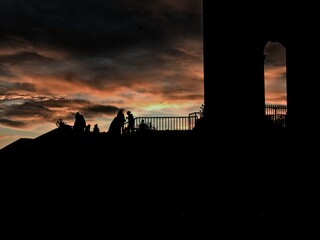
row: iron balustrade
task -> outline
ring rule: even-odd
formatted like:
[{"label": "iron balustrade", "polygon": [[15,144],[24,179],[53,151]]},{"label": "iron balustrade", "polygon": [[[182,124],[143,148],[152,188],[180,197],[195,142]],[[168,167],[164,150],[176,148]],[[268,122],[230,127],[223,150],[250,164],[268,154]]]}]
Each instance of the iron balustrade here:
[{"label": "iron balustrade", "polygon": [[[199,113],[194,112],[196,113],[192,113],[188,116],[160,117],[136,117],[135,120],[135,129],[139,129],[140,123],[144,122],[149,130],[165,131],[167,130],[176,131],[180,131],[191,130],[195,128],[196,122],[199,118]],[[127,121],[124,126],[127,127]]]},{"label": "iron balustrade", "polygon": [[[201,112],[192,112],[188,116],[154,117],[144,116],[146,117],[136,117],[135,120],[134,130],[138,130],[141,123],[144,122],[148,130],[167,131],[167,130],[174,131],[180,131],[193,130],[196,126],[197,120],[202,118]],[[286,124],[287,107],[286,105],[266,104],[265,107],[265,115],[268,122],[278,127],[285,128]],[[127,128],[128,122],[125,123],[125,128]]]},{"label": "iron balustrade", "polygon": [[265,107],[265,115],[267,119],[267,121],[272,123],[275,125],[283,128],[286,127],[287,105],[278,105],[266,104]]}]

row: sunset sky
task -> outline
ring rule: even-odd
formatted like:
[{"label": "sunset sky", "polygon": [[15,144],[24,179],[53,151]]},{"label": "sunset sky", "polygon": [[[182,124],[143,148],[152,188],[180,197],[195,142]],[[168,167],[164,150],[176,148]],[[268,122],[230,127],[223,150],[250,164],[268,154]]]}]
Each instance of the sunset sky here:
[{"label": "sunset sky", "polygon": [[287,104],[286,91],[286,50],[284,46],[277,42],[268,42],[265,47],[265,50],[264,54],[266,55],[265,60],[265,73],[264,71],[265,79],[265,102],[268,104],[280,104],[285,105]]},{"label": "sunset sky", "polygon": [[[92,126],[97,123],[102,131],[107,131],[111,121],[120,108],[131,111],[136,116],[187,116],[190,112],[198,111],[204,100],[203,71],[202,4],[200,0],[160,0],[146,1],[118,0],[114,1],[98,0],[8,0],[0,2],[0,148],[22,137],[33,138],[56,128],[55,121],[61,118],[73,126],[75,112],[79,111]],[[275,81],[269,84],[270,100],[275,101],[283,98],[277,86],[277,79],[283,77],[284,63],[281,57],[271,57],[268,61],[265,76]],[[266,47],[266,52],[272,56],[278,45]]]}]

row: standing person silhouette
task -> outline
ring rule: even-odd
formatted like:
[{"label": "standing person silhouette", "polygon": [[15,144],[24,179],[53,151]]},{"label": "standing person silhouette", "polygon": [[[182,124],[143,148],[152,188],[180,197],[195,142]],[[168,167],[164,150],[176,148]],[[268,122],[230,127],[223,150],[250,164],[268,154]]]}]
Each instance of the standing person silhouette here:
[{"label": "standing person silhouette", "polygon": [[120,135],[121,133],[121,126],[119,124],[118,116],[115,116],[113,120],[111,122],[109,127],[108,132],[113,135]]},{"label": "standing person silhouette", "polygon": [[128,127],[128,133],[133,133],[134,131],[135,120],[133,114],[132,115],[131,111],[127,111]]},{"label": "standing person silhouette", "polygon": [[78,112],[76,112],[75,117],[74,125],[73,126],[73,130],[77,131],[75,132],[83,133],[86,127],[86,122],[83,115],[82,115]]},{"label": "standing person silhouette", "polygon": [[124,110],[120,109],[117,114],[111,122],[108,132],[114,135],[120,135],[124,130],[125,117],[124,116],[123,111]]},{"label": "standing person silhouette", "polygon": [[125,133],[124,132],[124,124],[126,120],[125,119],[124,112],[123,114],[123,109],[120,109],[117,114],[117,118],[118,124],[120,127],[121,134]]}]

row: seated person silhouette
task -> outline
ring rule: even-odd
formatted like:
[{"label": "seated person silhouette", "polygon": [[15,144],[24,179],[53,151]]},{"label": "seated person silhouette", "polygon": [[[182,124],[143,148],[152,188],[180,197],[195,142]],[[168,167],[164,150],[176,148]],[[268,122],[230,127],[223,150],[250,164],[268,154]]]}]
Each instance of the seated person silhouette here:
[{"label": "seated person silhouette", "polygon": [[139,125],[139,132],[146,132],[147,128],[147,124],[145,123],[143,119],[142,119]]},{"label": "seated person silhouette", "polygon": [[99,124],[95,124],[93,129],[93,133],[96,133],[94,134],[99,133],[100,133],[100,131],[98,125]]},{"label": "seated person silhouette", "polygon": [[91,133],[90,132],[91,125],[89,123],[85,128],[85,133],[87,134]]}]

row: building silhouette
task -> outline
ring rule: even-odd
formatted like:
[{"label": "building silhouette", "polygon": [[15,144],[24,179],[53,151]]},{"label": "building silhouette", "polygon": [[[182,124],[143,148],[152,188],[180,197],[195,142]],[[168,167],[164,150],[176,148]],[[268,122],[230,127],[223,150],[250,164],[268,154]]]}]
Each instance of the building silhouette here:
[{"label": "building silhouette", "polygon": [[[312,6],[305,4],[287,4],[281,5],[274,2],[265,2],[265,4],[223,3],[216,4],[207,0],[203,0],[203,7],[204,20],[203,24],[204,34],[204,79],[205,103],[207,118],[207,128],[212,129],[228,128],[244,129],[261,128],[264,124],[264,107],[265,103],[264,90],[264,47],[268,41],[276,41],[280,43],[286,48],[287,78],[287,105],[288,109],[287,116],[287,127],[294,130],[310,128],[310,119],[305,115],[312,113],[319,105],[318,90],[314,85],[318,78],[319,58],[319,34],[316,30],[319,22],[318,14],[314,12]],[[313,119],[314,126],[318,125],[317,119]]]}]

